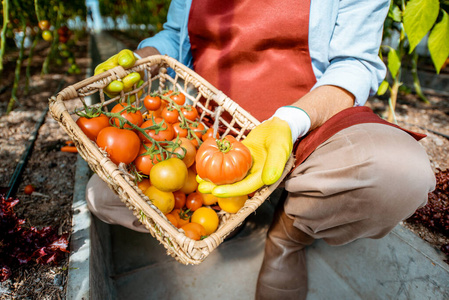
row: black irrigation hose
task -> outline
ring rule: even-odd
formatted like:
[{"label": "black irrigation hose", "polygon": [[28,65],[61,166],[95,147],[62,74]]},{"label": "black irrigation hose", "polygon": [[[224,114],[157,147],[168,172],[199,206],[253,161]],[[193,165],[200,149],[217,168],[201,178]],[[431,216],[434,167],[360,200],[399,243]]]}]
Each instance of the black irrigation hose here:
[{"label": "black irrigation hose", "polygon": [[[35,125],[34,131],[31,136],[27,142],[28,143],[26,149],[23,153],[16,167],[8,185],[8,191],[6,195],[6,199],[15,195],[19,183],[19,179],[20,179],[29,157],[33,149],[35,141],[36,141],[39,129],[43,124],[45,120],[47,114],[49,110],[48,106],[43,112],[38,121]],[[66,80],[61,79],[57,88],[56,94],[61,90]]]}]

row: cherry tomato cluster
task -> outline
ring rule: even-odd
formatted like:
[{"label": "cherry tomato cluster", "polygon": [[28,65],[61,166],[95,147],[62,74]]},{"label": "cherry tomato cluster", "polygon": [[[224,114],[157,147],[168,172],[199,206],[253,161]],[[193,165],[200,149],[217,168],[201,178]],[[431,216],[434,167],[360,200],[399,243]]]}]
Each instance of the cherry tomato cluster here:
[{"label": "cherry tomato cluster", "polygon": [[[222,176],[232,179],[229,183],[242,179],[251,166],[251,156],[245,146],[230,135],[220,141],[211,128],[207,129],[200,121],[196,107],[187,104],[185,95],[179,91],[168,90],[161,93],[152,93],[142,99],[143,105],[139,107],[129,99],[125,102],[116,103],[110,112],[103,111],[101,107],[85,109],[76,122],[80,129],[103,150],[107,153],[113,163],[126,165],[130,173],[134,174],[139,188],[175,227],[182,229],[188,237],[198,240],[216,231],[219,225],[219,212],[236,213],[245,203],[248,197],[218,198],[210,194],[204,194],[198,191],[197,175],[201,173],[197,169],[212,171],[221,166],[218,159],[227,167]],[[214,152],[229,153],[229,158],[218,158],[214,163],[209,156],[214,156]],[[221,185],[223,179],[211,176],[205,173],[205,179]],[[214,170],[218,174],[222,171]]]}]

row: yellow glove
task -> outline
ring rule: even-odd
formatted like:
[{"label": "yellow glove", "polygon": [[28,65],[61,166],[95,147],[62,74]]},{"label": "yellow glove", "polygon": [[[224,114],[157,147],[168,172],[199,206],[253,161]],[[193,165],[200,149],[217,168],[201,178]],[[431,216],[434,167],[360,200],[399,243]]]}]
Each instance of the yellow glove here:
[{"label": "yellow glove", "polygon": [[293,145],[292,140],[292,135],[289,124],[287,122],[276,117],[273,118],[260,124],[250,132],[246,139],[241,142],[248,147],[253,158],[253,164],[247,176],[242,180],[233,184],[217,186],[210,182],[205,181],[200,178],[196,178],[199,183],[198,190],[202,193],[212,194],[218,197],[232,197],[250,194],[265,185],[270,185],[276,182],[281,176],[288,159],[291,153]]},{"label": "yellow glove", "polygon": [[[118,66],[120,65],[124,68],[131,68],[135,63],[137,59],[133,52],[127,49],[123,49],[117,54],[111,57],[104,62],[97,65],[94,71],[94,75],[96,75]],[[112,81],[105,89],[105,93],[111,98],[116,96],[123,90],[126,92],[130,90],[133,86],[141,81],[141,74],[134,72],[127,75],[127,76],[122,79]]]}]

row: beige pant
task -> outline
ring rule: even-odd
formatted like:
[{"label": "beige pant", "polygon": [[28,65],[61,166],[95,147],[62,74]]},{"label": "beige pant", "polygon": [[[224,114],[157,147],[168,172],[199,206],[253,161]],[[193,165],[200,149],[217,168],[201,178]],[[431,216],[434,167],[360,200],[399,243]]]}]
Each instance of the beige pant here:
[{"label": "beige pant", "polygon": [[[379,238],[385,235],[399,222],[412,214],[419,207],[425,205],[428,193],[435,188],[435,176],[431,169],[427,155],[421,145],[405,132],[390,126],[379,124],[360,124],[344,129],[319,146],[285,181],[285,187],[289,194],[284,206],[287,214],[295,217],[294,225],[316,239],[321,238],[330,244],[343,244],[362,237]],[[121,225],[140,232],[148,232],[130,211],[96,174],[88,182],[86,194],[89,210],[105,223]]]}]

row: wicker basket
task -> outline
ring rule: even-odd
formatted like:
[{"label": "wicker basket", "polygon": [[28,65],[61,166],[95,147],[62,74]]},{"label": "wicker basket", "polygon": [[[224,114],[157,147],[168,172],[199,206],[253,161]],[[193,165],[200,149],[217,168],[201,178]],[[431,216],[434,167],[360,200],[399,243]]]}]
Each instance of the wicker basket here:
[{"label": "wicker basket", "polygon": [[[193,71],[172,58],[160,55],[138,60],[133,68],[125,70],[121,67],[117,67],[101,74],[86,79],[66,88],[48,101],[51,114],[65,130],[74,142],[80,154],[94,172],[98,174],[120,198],[132,212],[163,245],[167,249],[167,253],[183,264],[199,264],[237,227],[266,200],[293,166],[295,160],[290,157],[281,179],[277,183],[259,189],[252,198],[248,199],[245,204],[236,214],[219,213],[220,221],[217,231],[199,241],[195,241],[187,237],[182,230],[176,228],[167,219],[151,202],[134,183],[131,176],[123,166],[117,166],[108,158],[106,153],[88,138],[80,129],[75,122],[77,116],[74,112],[83,110],[86,103],[86,97],[97,95],[101,103],[94,104],[105,106],[129,95],[145,95],[156,90],[162,91],[168,88],[175,88],[186,95],[187,99],[201,112],[200,121],[208,128],[212,125],[205,120],[216,120],[223,130],[221,135],[232,134],[239,139],[245,138],[247,132],[260,123],[247,112],[220,91],[214,87]],[[132,72],[142,72],[146,70],[147,77],[143,85],[128,92],[111,99],[105,96],[103,89],[112,81],[123,77]],[[150,70],[159,69],[158,74],[151,76]],[[67,110],[69,100],[71,111]]]}]

